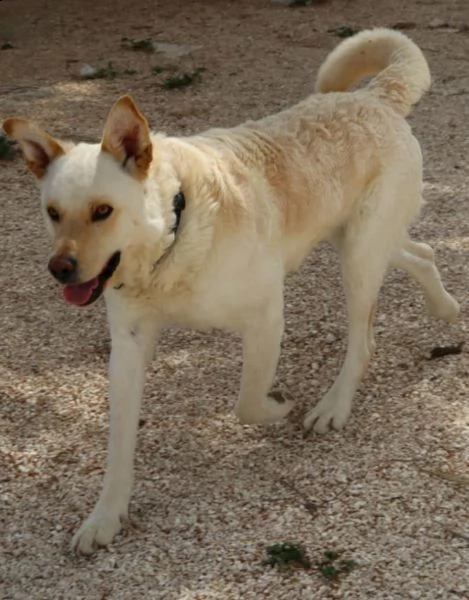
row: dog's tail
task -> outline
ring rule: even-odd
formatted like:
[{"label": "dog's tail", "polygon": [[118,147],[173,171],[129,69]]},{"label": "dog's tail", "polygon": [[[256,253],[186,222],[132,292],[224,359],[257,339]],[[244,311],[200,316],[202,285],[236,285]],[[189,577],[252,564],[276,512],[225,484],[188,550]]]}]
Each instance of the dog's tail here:
[{"label": "dog's tail", "polygon": [[427,62],[422,52],[412,40],[400,32],[383,28],[362,31],[338,45],[325,60],[319,71],[316,84],[316,92],[323,93],[346,90],[356,82],[366,76],[376,75],[370,82],[367,87],[384,102],[391,105],[397,112],[404,116],[408,115],[413,105],[417,103],[430,86],[431,76]]}]

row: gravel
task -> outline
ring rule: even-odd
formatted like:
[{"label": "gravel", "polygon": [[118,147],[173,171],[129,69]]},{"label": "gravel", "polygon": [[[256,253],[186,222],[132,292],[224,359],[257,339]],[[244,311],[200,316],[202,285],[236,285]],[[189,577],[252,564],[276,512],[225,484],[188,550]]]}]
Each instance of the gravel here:
[{"label": "gravel", "polygon": [[[2,205],[0,224],[0,598],[7,600],[77,599],[246,600],[412,599],[445,600],[469,597],[469,468],[468,345],[460,353],[429,361],[432,348],[467,341],[469,230],[469,77],[469,35],[455,30],[469,17],[466,0],[381,3],[333,1],[293,9],[262,2],[197,2],[136,0],[132,5],[116,0],[111,4],[74,0],[65,3],[23,0],[21,16],[15,3],[0,3],[0,43],[10,39],[14,48],[1,52],[0,119],[17,113],[36,118],[56,134],[75,139],[98,139],[105,115],[118,94],[131,90],[155,127],[181,134],[255,118],[296,102],[313,88],[314,74],[325,55],[339,40],[327,30],[343,26],[391,25],[397,20],[417,24],[409,33],[424,49],[434,75],[434,86],[410,118],[424,150],[426,208],[412,235],[433,245],[445,284],[463,305],[459,322],[448,326],[426,317],[421,293],[403,273],[390,272],[382,292],[376,322],[377,352],[357,396],[351,419],[343,432],[303,438],[301,418],[333,381],[343,357],[346,323],[336,258],[323,244],[287,282],[285,336],[277,380],[298,402],[286,422],[268,427],[240,426],[231,411],[239,384],[241,353],[239,339],[220,332],[167,331],[149,372],[136,457],[136,478],[129,525],[112,545],[86,560],[69,553],[70,537],[98,498],[106,453],[108,420],[106,403],[108,335],[102,304],[87,311],[68,307],[46,270],[47,241],[38,210],[37,192],[20,159],[0,162]],[[183,90],[164,90],[150,68],[160,65],[160,56],[121,49],[122,36],[200,47],[195,54],[161,64],[183,72],[206,67],[199,81]],[[312,567],[283,572],[263,565],[267,545],[289,541],[304,544]],[[111,60],[118,74],[114,80],[72,81],[65,59],[101,66]],[[323,576],[319,567],[327,550],[359,565],[333,582]],[[436,18],[452,24],[452,28],[427,29]]]}]

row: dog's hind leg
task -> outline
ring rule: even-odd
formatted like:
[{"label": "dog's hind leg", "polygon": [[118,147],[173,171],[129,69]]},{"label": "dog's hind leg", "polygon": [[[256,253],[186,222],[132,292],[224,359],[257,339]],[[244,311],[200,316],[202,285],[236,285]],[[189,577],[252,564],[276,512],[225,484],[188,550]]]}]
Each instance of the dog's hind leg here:
[{"label": "dog's hind leg", "polygon": [[378,189],[368,198],[361,211],[347,225],[340,235],[333,240],[339,254],[344,285],[349,319],[348,342],[345,359],[339,375],[332,386],[322,399],[307,414],[304,420],[304,426],[307,431],[312,428],[319,433],[324,433],[330,429],[341,429],[345,424],[351,412],[353,398],[367,367],[375,346],[373,335],[373,321],[378,295],[394,249],[398,246],[406,224],[407,215],[394,215],[393,191],[388,188],[379,193]]},{"label": "dog's hind leg", "polygon": [[279,392],[270,391],[275,374],[280,353],[281,340],[284,328],[283,311],[283,302],[280,291],[277,298],[272,298],[265,310],[260,310],[251,315],[244,327],[242,332],[243,344],[243,367],[240,394],[234,409],[236,415],[243,424],[252,424],[270,423],[280,420],[290,412],[294,403]]},{"label": "dog's hind leg", "polygon": [[455,299],[446,291],[441,281],[440,275],[434,260],[434,253],[432,249],[429,245],[415,242],[408,239],[404,245],[392,256],[392,265],[405,271],[423,287],[427,302],[428,312],[434,316],[443,320],[450,322],[454,321],[457,317],[459,313],[459,305]]},{"label": "dog's hind leg", "polygon": [[375,257],[371,265],[365,263],[355,255],[347,257],[345,250],[342,255],[342,269],[346,294],[349,319],[348,343],[345,360],[339,375],[330,389],[314,408],[308,412],[304,420],[304,426],[308,431],[312,426],[317,433],[325,433],[329,428],[340,429],[344,426],[350,414],[354,395],[367,367],[375,346],[373,334],[373,320],[376,307],[378,293],[386,270],[387,262],[384,257]]}]

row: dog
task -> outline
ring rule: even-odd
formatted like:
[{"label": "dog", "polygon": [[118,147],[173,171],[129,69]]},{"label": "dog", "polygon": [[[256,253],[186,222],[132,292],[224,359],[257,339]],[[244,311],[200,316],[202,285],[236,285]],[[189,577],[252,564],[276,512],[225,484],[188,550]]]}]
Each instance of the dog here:
[{"label": "dog", "polygon": [[[374,349],[373,320],[379,290],[389,266],[405,270],[423,289],[431,314],[450,322],[458,316],[458,303],[443,287],[430,245],[411,240],[407,231],[422,205],[422,157],[420,147],[405,118],[431,84],[430,70],[421,51],[406,35],[383,28],[364,31],[336,46],[320,68],[314,93],[298,104],[275,115],[227,129],[214,129],[182,139],[151,132],[147,121],[129,95],[120,98],[109,111],[100,144],[70,144],[54,138],[32,121],[10,117],[2,127],[17,143],[39,184],[43,216],[55,246],[47,268],[62,285],[66,302],[87,307],[104,294],[111,333],[110,380],[110,428],[107,466],[101,495],[93,511],[72,539],[72,548],[85,555],[112,541],[127,514],[133,479],[133,460],[145,371],[161,329],[170,324],[199,328],[221,328],[240,333],[243,341],[243,367],[239,395],[234,410],[241,423],[268,423],[284,418],[293,406],[292,400],[271,389],[277,365],[283,331],[283,289],[285,274],[296,269],[319,241],[328,239],[338,252],[345,289],[349,321],[348,345],[342,369],[331,388],[304,418],[304,427],[320,433],[343,427],[351,411],[352,401]],[[367,86],[350,92],[351,86],[366,76],[372,76]]]}]

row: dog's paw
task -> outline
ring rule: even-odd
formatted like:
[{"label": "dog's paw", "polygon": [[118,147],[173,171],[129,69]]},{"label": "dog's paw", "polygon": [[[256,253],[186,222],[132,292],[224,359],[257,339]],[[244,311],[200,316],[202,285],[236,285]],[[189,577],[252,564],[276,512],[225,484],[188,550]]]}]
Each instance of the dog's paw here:
[{"label": "dog's paw", "polygon": [[83,523],[73,537],[71,545],[72,550],[78,554],[89,555],[96,551],[99,547],[106,546],[112,541],[114,537],[122,528],[122,523],[126,518],[126,514],[113,513],[95,509],[91,515]]},{"label": "dog's paw", "polygon": [[275,389],[270,392],[267,398],[267,402],[268,410],[266,410],[266,418],[272,420],[269,422],[274,422],[282,419],[288,415],[294,406],[295,403],[293,399],[285,390]]},{"label": "dog's paw", "polygon": [[306,431],[313,429],[316,433],[324,434],[332,429],[339,430],[343,428],[350,415],[352,406],[352,402],[341,399],[332,394],[326,394],[305,416],[303,424]]},{"label": "dog's paw", "polygon": [[235,408],[235,413],[239,420],[243,424],[267,424],[279,421],[285,417],[292,409],[294,405],[294,401],[289,397],[285,391],[273,390],[268,396],[258,400],[253,400],[249,402],[244,399],[238,402]]},{"label": "dog's paw", "polygon": [[428,302],[427,308],[430,315],[450,323],[456,321],[460,312],[460,308],[459,304],[449,293],[445,292],[445,295],[442,301],[437,304],[434,302]]}]

